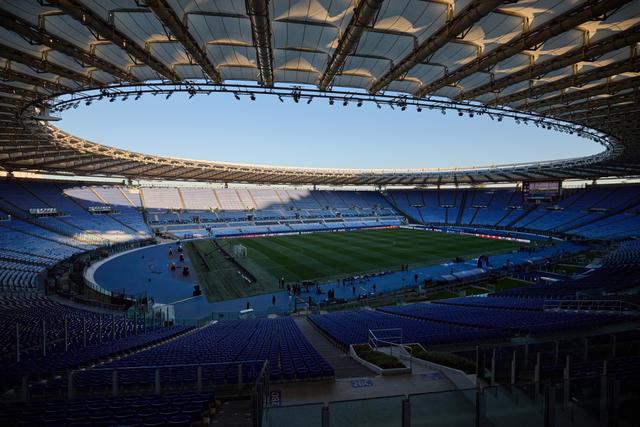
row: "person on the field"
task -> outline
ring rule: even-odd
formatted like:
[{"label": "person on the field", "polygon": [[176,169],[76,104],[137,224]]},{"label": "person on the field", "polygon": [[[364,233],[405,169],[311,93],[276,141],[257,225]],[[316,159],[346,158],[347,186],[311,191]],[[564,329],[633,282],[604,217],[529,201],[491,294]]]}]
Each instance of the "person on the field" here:
[{"label": "person on the field", "polygon": [[272,297],[272,305],[275,306],[276,304],[276,297],[274,294]]}]

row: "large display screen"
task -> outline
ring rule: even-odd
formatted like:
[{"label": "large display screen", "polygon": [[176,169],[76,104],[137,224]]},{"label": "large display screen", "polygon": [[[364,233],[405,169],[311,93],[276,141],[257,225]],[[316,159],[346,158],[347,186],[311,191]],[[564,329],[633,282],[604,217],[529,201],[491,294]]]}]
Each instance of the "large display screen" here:
[{"label": "large display screen", "polygon": [[561,181],[534,182],[530,181],[524,181],[522,187],[523,197],[525,201],[536,200],[553,200],[560,196],[561,189]]}]

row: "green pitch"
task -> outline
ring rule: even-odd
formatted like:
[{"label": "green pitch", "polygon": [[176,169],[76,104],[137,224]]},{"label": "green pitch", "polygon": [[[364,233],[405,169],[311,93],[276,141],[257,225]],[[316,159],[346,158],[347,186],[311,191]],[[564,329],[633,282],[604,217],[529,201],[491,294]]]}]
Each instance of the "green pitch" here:
[{"label": "green pitch", "polygon": [[454,234],[397,228],[332,233],[326,232],[309,234],[241,239],[226,239],[218,241],[229,254],[233,254],[234,245],[241,244],[247,248],[247,256],[236,260],[256,277],[257,281],[249,285],[238,272],[238,268],[219,252],[211,241],[197,241],[189,243],[186,247],[199,279],[211,301],[217,301],[276,291],[278,287],[278,278],[284,277],[287,282],[310,280],[326,281],[359,274],[400,269],[400,264],[409,264],[410,268],[435,264],[451,260],[458,256],[466,259],[484,254],[488,255],[506,252],[518,248],[521,244],[514,242],[486,239]]}]

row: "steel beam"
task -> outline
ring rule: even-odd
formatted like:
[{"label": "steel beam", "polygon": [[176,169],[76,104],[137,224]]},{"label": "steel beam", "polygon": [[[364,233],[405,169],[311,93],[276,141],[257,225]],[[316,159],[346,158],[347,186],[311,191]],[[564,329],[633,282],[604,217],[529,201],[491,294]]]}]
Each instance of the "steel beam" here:
[{"label": "steel beam", "polygon": [[[633,57],[626,60],[616,62],[607,66],[596,68],[590,71],[569,76],[544,85],[540,85],[498,98],[490,103],[490,105],[504,105],[524,99],[537,97],[547,93],[564,89],[574,86],[578,87],[593,81],[627,72],[637,72],[640,68],[640,57]],[[527,105],[523,105],[519,107],[523,109],[528,109]]]},{"label": "steel beam", "polygon": [[37,98],[39,94],[35,92],[29,90],[16,87],[8,84],[0,83],[0,92],[10,94],[21,96],[27,98]]},{"label": "steel beam", "polygon": [[326,90],[331,84],[335,75],[341,70],[348,56],[354,52],[361,37],[364,31],[368,27],[372,27],[378,12],[384,0],[360,0],[354,9],[350,22],[338,42],[338,45],[330,59],[324,72],[319,81],[319,89]]},{"label": "steel beam", "polygon": [[37,163],[38,167],[54,165],[59,164],[66,168],[74,168],[77,166],[76,163],[78,161],[94,159],[96,154],[86,153],[76,153],[76,154],[72,156],[55,158],[51,158],[47,157],[47,160],[43,162]]},{"label": "steel beam", "polygon": [[20,156],[10,158],[6,163],[10,163],[21,162],[26,160],[30,160],[39,161],[41,156],[43,160],[50,157],[48,156],[61,155],[72,155],[77,153],[77,151],[69,149],[66,150],[47,147],[46,149],[42,150],[38,150],[34,149],[33,153],[20,155]]},{"label": "steel beam", "polygon": [[523,51],[534,48],[551,38],[563,33],[593,19],[630,2],[630,0],[588,0],[582,4],[551,20],[538,28],[525,32],[521,36],[510,42],[495,49],[473,61],[456,69],[451,73],[436,81],[422,87],[416,92],[415,97],[421,97],[434,92],[445,86],[453,84],[479,71],[488,70],[499,62]]},{"label": "steel beam", "polygon": [[640,113],[640,105],[633,103],[635,104],[616,106],[608,106],[590,111],[584,112],[568,114],[562,117],[571,121],[577,121],[593,119],[599,117],[608,118],[612,116],[634,113]]},{"label": "steel beam", "polygon": [[153,12],[156,16],[171,32],[182,45],[191,57],[197,62],[208,77],[215,83],[220,83],[222,79],[220,74],[208,57],[206,53],[198,44],[187,28],[173,10],[166,0],[147,0],[146,4]]},{"label": "steel beam", "polygon": [[246,11],[251,23],[253,43],[256,50],[256,55],[258,63],[261,84],[270,88],[273,84],[274,79],[273,74],[273,51],[271,41],[271,35],[272,35],[269,15],[268,10],[268,0],[246,0]]},{"label": "steel beam", "polygon": [[640,42],[640,25],[606,38],[598,41],[586,47],[580,47],[546,61],[533,65],[522,70],[510,73],[507,76],[462,93],[453,99],[457,101],[472,99],[488,92],[494,92],[518,83],[528,80],[534,79],[559,69],[584,61],[592,61],[601,56],[609,52]]},{"label": "steel beam", "polygon": [[427,39],[372,85],[368,93],[375,94],[393,81],[404,75],[416,65],[423,62],[427,57],[434,53],[492,11],[502,3],[502,0],[474,0],[468,7],[456,14],[454,18],[449,21],[433,35]]},{"label": "steel beam", "polygon": [[0,44],[0,56],[15,62],[21,63],[41,72],[51,73],[61,77],[64,77],[77,82],[81,85],[88,85],[103,86],[103,83],[94,79],[90,76],[80,73],[48,61],[46,57],[42,58],[36,57],[4,44]]},{"label": "steel beam", "polygon": [[49,2],[103,38],[111,41],[141,63],[147,65],[161,75],[174,82],[178,82],[180,80],[176,73],[170,69],[122,32],[107,22],[98,14],[81,3],[77,0],[49,0]]},{"label": "steel beam", "polygon": [[137,79],[131,74],[102,59],[91,53],[84,50],[70,42],[48,32],[41,28],[32,25],[28,22],[17,16],[3,10],[0,14],[0,26],[16,33],[29,40],[31,43],[43,45],[60,52],[75,59],[84,66],[91,66],[102,70],[110,74],[123,81],[135,82]]},{"label": "steel beam", "polygon": [[629,102],[638,98],[638,94],[633,92],[626,94],[588,100],[584,102],[570,104],[575,101],[602,94],[613,94],[626,89],[640,87],[640,78],[629,78],[618,83],[627,83],[624,85],[618,85],[624,89],[619,88],[610,90],[600,87],[605,85],[598,86],[592,89],[599,89],[595,93],[587,94],[582,94],[582,92],[586,92],[590,90],[574,92],[566,95],[566,97],[560,96],[552,98],[554,102],[551,102],[533,106],[529,103],[528,108],[534,108],[539,110],[544,107],[551,106],[555,106],[544,111],[545,115],[557,116],[567,112],[576,111],[593,108],[593,106],[615,103]]}]

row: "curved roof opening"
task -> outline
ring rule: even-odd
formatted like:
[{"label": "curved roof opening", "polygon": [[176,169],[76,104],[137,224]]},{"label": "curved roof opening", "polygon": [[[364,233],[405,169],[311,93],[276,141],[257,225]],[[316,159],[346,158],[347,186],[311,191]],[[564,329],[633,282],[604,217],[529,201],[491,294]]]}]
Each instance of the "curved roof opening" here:
[{"label": "curved roof opening", "polygon": [[438,110],[418,110],[410,106],[404,111],[384,105],[379,109],[374,103],[364,103],[359,108],[354,101],[344,106],[342,99],[336,99],[332,106],[326,99],[301,100],[298,104],[287,98],[281,103],[276,96],[257,96],[253,102],[246,94],[237,101],[232,93],[193,96],[190,100],[187,93],[175,93],[168,99],[163,95],[153,96],[149,94],[136,101],[104,100],[65,111],[57,126],[70,133],[105,145],[143,153],[200,160],[212,160],[239,163],[306,167],[410,169],[461,167],[542,161],[589,156],[602,152],[604,148],[599,144],[577,136],[536,127],[533,123],[519,125],[509,119],[499,122],[486,116],[459,116],[453,110],[444,115]]}]

